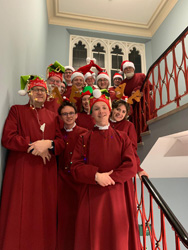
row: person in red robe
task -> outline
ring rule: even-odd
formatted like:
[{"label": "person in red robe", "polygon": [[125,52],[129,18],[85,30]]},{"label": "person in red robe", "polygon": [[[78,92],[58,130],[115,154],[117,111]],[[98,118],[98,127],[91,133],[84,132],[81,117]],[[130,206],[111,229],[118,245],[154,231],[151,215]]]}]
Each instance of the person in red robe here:
[{"label": "person in red robe", "polygon": [[96,80],[97,84],[97,85],[99,88],[100,89],[108,89],[108,93],[109,92],[111,100],[112,101],[116,99],[117,99],[116,96],[116,94],[114,90],[110,89],[107,88],[109,88],[110,83],[110,79],[109,75],[105,72],[99,72],[99,73]]},{"label": "person in red robe", "polygon": [[115,89],[120,85],[123,80],[123,78],[121,74],[119,73],[115,73],[113,76],[113,81],[114,85],[107,90],[112,91],[116,92],[115,91]]},{"label": "person in red robe", "polygon": [[93,91],[92,87],[90,86],[86,86],[83,90],[81,94],[81,112],[78,113],[78,116],[76,120],[76,124],[81,127],[88,129],[88,130],[93,129],[95,123],[93,118],[90,113],[90,107],[89,103],[90,97]]},{"label": "person in red robe", "polygon": [[[129,97],[135,93],[137,89],[138,90],[142,90],[141,89],[144,83],[146,76],[144,73],[135,73],[135,68],[134,63],[126,60],[122,62],[121,69],[124,73],[126,77],[122,82],[123,83],[121,84],[126,83],[126,85],[124,91],[124,95]],[[154,112],[154,102],[151,96],[152,92],[152,85],[153,84],[149,83],[149,94],[147,87],[144,92],[145,92],[145,96],[147,104],[148,103],[150,103],[150,119],[151,117],[155,117],[156,115]],[[146,114],[147,118],[145,119],[148,119],[149,117],[148,106],[146,112],[148,113]],[[148,97],[149,95],[149,99],[148,101]]]},{"label": "person in red robe", "polygon": [[110,125],[115,129],[126,132],[126,133],[129,137],[132,143],[133,149],[135,153],[135,156],[137,160],[137,173],[140,179],[141,179],[141,176],[144,175],[148,176],[148,175],[140,166],[140,160],[137,154],[137,136],[135,128],[133,123],[127,120],[130,106],[129,105],[126,101],[126,98],[122,97],[122,99],[118,100],[114,100],[112,103],[112,109],[110,119]]},{"label": "person in red robe", "polygon": [[61,105],[58,110],[59,115],[64,123],[64,128],[61,130],[64,142],[65,142],[65,149],[59,157],[58,182],[58,231],[57,250],[74,250],[75,226],[76,218],[78,207],[78,202],[79,184],[74,181],[70,173],[70,169],[72,161],[72,156],[77,140],[79,136],[87,131],[87,129],[82,128],[76,125],[75,121],[77,117],[77,109],[73,104],[68,101],[64,101],[62,105]]},{"label": "person in red robe", "polygon": [[55,61],[54,64],[50,64],[47,69],[47,80],[48,92],[48,96],[44,104],[45,108],[46,108],[57,114],[58,114],[58,109],[60,105],[60,104],[58,101],[58,99],[53,97],[53,93],[52,92],[55,87],[57,87],[58,88],[60,93],[61,93],[61,85],[63,81],[63,74],[65,71],[65,69],[59,62]]},{"label": "person in red robe", "polygon": [[[134,200],[127,197],[124,187],[125,183],[133,190],[132,177],[136,175],[137,165],[131,142],[125,132],[114,130],[109,124],[109,119],[111,107],[109,101],[106,97],[105,92],[101,94],[100,90],[94,90],[93,95],[90,99],[90,104],[92,112],[96,125],[93,130],[86,133],[80,137],[75,148],[72,159],[71,173],[76,181],[81,183],[80,198],[76,225],[75,250],[99,250],[103,249],[114,250],[140,250],[141,246],[139,240],[138,224],[134,230],[130,227],[129,212],[131,205],[134,207]],[[136,217],[135,209],[130,216],[134,215],[134,220]]]},{"label": "person in red robe", "polygon": [[93,90],[97,88],[94,84],[95,82],[95,73],[90,70],[84,75],[84,79],[85,81],[87,86],[91,86]]},{"label": "person in red robe", "polygon": [[72,66],[65,66],[64,78],[64,82],[65,82],[67,86],[66,88],[66,92],[64,94],[68,99],[70,96],[72,87],[71,76],[75,70]]},{"label": "person in red robe", "polygon": [[[43,79],[37,76],[22,76],[22,82],[28,81],[27,88],[29,96],[29,103],[25,105],[13,105],[10,110],[4,126],[2,137],[2,145],[8,149],[8,155],[3,182],[0,213],[0,250],[18,250],[22,249],[33,250],[54,250],[56,246],[57,196],[57,172],[56,155],[60,154],[64,148],[64,142],[61,138],[61,132],[57,125],[56,114],[43,107],[47,93],[47,86]],[[20,91],[21,94],[26,93],[25,89]]]}]

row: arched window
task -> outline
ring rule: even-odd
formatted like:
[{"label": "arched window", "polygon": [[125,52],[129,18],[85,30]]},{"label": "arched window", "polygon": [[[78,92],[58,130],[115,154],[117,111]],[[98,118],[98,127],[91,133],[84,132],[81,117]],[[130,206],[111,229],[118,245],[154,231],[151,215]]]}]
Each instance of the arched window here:
[{"label": "arched window", "polygon": [[111,71],[111,83],[112,87],[114,85],[113,82],[113,75],[118,72],[120,71],[122,60],[123,62],[123,58],[124,52],[123,54],[121,47],[120,49],[118,45],[116,45],[112,48],[111,53],[111,66],[112,64]]},{"label": "arched window", "polygon": [[[126,60],[130,60],[135,64],[136,72],[141,72],[146,74],[145,48],[145,44],[139,43],[134,43],[123,41],[118,41],[106,39],[96,38],[83,36],[70,35],[70,43],[69,64],[71,65],[76,69],[86,64],[86,58],[88,57],[92,58],[96,58],[98,64],[101,68],[105,68],[112,79],[114,73],[119,72],[121,65],[122,61]],[[93,68],[91,69],[97,73],[99,72]]]},{"label": "arched window", "polygon": [[82,44],[82,41],[79,41],[76,45],[75,43],[75,47],[73,49],[73,62],[72,66],[76,69],[77,69],[82,66],[85,65],[87,56],[87,49],[86,49],[84,44]]},{"label": "arched window", "polygon": [[129,61],[133,62],[135,66],[135,72],[137,73],[141,73],[141,57],[138,50],[137,51],[135,47],[132,47],[134,48],[130,51],[129,56]]}]

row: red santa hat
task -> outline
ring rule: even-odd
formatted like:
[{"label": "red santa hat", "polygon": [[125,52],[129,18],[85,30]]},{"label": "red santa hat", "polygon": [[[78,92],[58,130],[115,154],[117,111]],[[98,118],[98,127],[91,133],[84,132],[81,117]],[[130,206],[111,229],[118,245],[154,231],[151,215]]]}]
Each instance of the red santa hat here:
[{"label": "red santa hat", "polygon": [[121,98],[121,100],[125,101],[127,104],[128,98],[128,96],[124,96],[124,94]]},{"label": "red santa hat", "polygon": [[84,76],[81,72],[77,71],[74,71],[71,76],[71,83],[75,77],[80,76],[83,78],[84,81]]},{"label": "red santa hat", "polygon": [[100,102],[101,101],[106,103],[110,111],[111,111],[111,103],[110,96],[107,90],[106,89],[100,90],[101,89],[97,89],[93,90],[92,96],[90,98],[90,112],[92,112],[92,108],[93,106],[96,102]]},{"label": "red santa hat", "polygon": [[123,81],[123,76],[119,73],[115,73],[113,77],[113,79],[117,78],[121,78]]},{"label": "red santa hat", "polygon": [[135,69],[134,63],[130,61],[126,60],[122,62],[121,67],[121,71],[125,71],[123,70],[128,67],[133,67],[131,68]]},{"label": "red santa hat", "polygon": [[102,72],[98,74],[96,81],[98,82],[99,79],[104,78],[108,80],[110,84],[110,78],[107,72]]},{"label": "red santa hat", "polygon": [[76,70],[71,66],[66,66],[64,67],[66,71],[67,69],[71,70],[73,72]]},{"label": "red santa hat", "polygon": [[93,71],[89,70],[84,76],[84,80],[85,80],[89,77],[93,77],[95,80],[95,73]]}]

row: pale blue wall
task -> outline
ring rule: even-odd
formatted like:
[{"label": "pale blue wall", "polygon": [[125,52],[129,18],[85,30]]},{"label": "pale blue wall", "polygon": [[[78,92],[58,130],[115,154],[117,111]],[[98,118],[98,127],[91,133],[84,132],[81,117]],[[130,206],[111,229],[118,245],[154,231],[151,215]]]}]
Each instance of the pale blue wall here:
[{"label": "pale blue wall", "polygon": [[[0,15],[0,32],[1,36],[0,43],[0,77],[1,75],[0,88],[0,136],[2,133],[3,125],[8,113],[9,108],[14,104],[24,103],[28,102],[26,97],[20,97],[17,92],[20,88],[20,75],[35,74],[44,74],[46,66],[46,55],[47,39],[48,25],[46,4],[45,0],[37,1],[39,0],[25,0],[9,1],[1,0]],[[0,145],[0,183],[1,181],[4,167],[6,150]]]}]

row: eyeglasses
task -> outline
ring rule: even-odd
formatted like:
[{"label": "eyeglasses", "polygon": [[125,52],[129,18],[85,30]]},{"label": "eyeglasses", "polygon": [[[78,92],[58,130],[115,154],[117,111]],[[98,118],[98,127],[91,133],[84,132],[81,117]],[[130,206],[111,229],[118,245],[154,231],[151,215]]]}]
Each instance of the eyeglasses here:
[{"label": "eyeglasses", "polygon": [[57,82],[55,83],[59,84],[63,81],[59,80],[50,79],[48,80],[52,83],[53,83]]},{"label": "eyeglasses", "polygon": [[36,93],[40,93],[39,92],[43,93],[47,92],[45,88],[40,88],[42,89],[36,88],[32,88],[31,90]]},{"label": "eyeglasses", "polygon": [[63,116],[69,116],[67,115],[71,116],[75,115],[75,112],[68,112],[70,113],[65,112],[60,114]]},{"label": "eyeglasses", "polygon": [[65,74],[72,74],[73,72],[72,71],[68,72],[70,71],[63,73]]},{"label": "eyeglasses", "polygon": [[108,82],[108,80],[106,79],[99,79],[98,82]]}]

